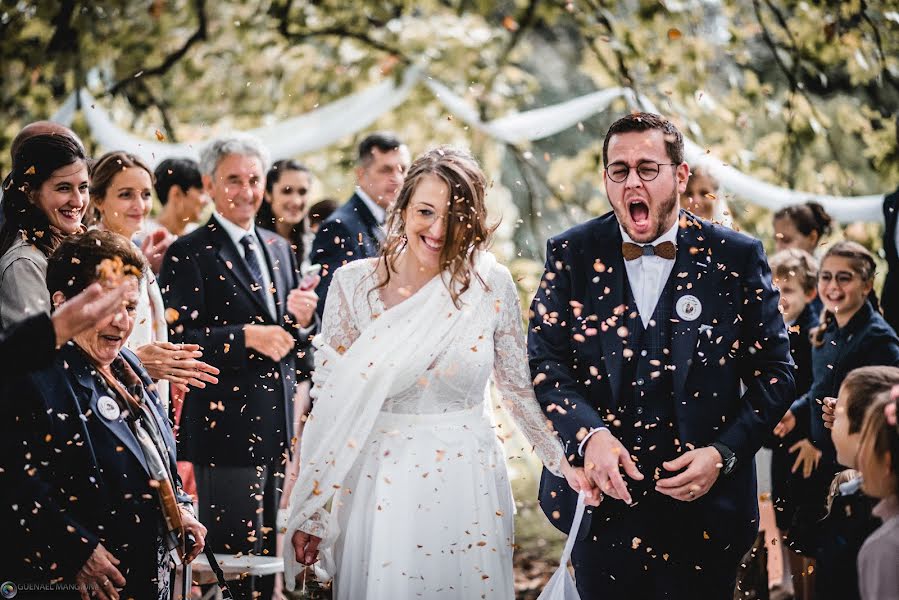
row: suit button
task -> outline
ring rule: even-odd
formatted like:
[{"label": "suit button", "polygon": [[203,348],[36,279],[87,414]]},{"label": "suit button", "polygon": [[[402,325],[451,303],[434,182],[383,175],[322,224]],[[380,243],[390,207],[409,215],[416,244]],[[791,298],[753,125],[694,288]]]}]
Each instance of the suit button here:
[{"label": "suit button", "polygon": [[637,382],[637,385],[641,386],[645,383],[643,378],[638,378],[636,384]]},{"label": "suit button", "polygon": [[635,442],[638,444],[641,444],[643,440],[642,436],[638,436],[635,438]]},{"label": "suit button", "polygon": [[643,414],[644,410],[642,406],[638,406],[640,407],[637,407],[636,412],[638,415]]}]

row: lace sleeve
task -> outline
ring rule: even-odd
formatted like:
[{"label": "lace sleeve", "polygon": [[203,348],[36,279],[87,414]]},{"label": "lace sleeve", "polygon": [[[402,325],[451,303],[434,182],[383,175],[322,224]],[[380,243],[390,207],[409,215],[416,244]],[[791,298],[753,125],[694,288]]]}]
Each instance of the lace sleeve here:
[{"label": "lace sleeve", "polygon": [[322,385],[330,374],[333,353],[343,354],[360,335],[353,312],[353,304],[346,291],[351,288],[350,276],[355,272],[346,266],[337,271],[328,289],[320,331],[314,342],[316,349],[314,356],[315,368],[312,375],[312,388],[309,395],[314,402],[318,397],[317,388]]},{"label": "lace sleeve", "polygon": [[555,475],[561,476],[560,468],[564,457],[562,446],[536,399],[528,366],[526,345],[522,322],[520,303],[516,287],[507,270],[502,269],[502,277],[494,277],[496,305],[498,324],[494,333],[495,356],[494,361],[494,378],[503,399],[504,406],[527,439],[546,468]]}]

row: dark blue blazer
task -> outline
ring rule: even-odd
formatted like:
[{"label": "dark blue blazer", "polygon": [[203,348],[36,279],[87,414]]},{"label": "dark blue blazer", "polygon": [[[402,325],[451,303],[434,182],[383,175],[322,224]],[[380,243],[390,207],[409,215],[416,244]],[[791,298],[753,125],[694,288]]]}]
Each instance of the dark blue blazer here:
[{"label": "dark blue blazer", "polygon": [[888,267],[888,271],[880,297],[884,316],[886,320],[894,330],[899,331],[899,254],[896,247],[896,237],[897,221],[899,221],[899,188],[892,193],[886,196],[883,205],[885,224],[883,236],[883,247]]},{"label": "dark blue blazer", "polygon": [[[676,278],[674,301],[688,293],[698,298],[703,310],[694,322],[672,317],[670,348],[673,362],[674,424],[681,447],[703,447],[719,441],[735,452],[738,462],[734,473],[720,477],[708,494],[693,503],[698,526],[740,544],[750,543],[757,530],[757,503],[754,455],[795,396],[788,337],[761,242],[681,211],[676,261],[671,276]],[[628,399],[624,393],[631,382],[622,381],[622,338],[617,330],[622,325],[626,275],[621,248],[622,239],[615,213],[607,213],[548,240],[546,270],[532,304],[528,344],[530,365],[537,397],[562,440],[567,456],[577,458],[579,440],[592,428],[604,426],[606,417]],[[563,481],[544,470],[539,501],[551,522],[564,532],[570,527],[577,496]],[[607,497],[593,513],[594,520],[618,501]],[[580,532],[590,532],[588,515]]]},{"label": "dark blue blazer", "polygon": [[376,219],[359,195],[355,194],[345,204],[340,207],[323,222],[314,239],[309,259],[311,263],[322,265],[321,280],[315,292],[320,296],[317,311],[320,318],[323,314],[327,294],[333,274],[340,266],[358,259],[370,258],[378,256],[383,235],[381,228]]},{"label": "dark blue blazer", "polygon": [[809,390],[790,406],[799,423],[805,423],[811,440],[823,454],[818,469],[830,469],[831,473],[837,470],[836,453],[831,437],[830,430],[825,428],[822,417],[824,397],[837,397],[843,381],[848,373],[859,367],[880,365],[899,366],[899,340],[895,332],[869,302],[865,303],[842,329],[833,320],[824,332],[823,343],[819,346],[813,346],[811,351],[813,382]]},{"label": "dark blue blazer", "polygon": [[[166,306],[177,311],[177,318],[170,323],[170,339],[175,342],[199,344],[204,350],[203,360],[220,369],[219,384],[191,390],[186,397],[179,427],[178,443],[180,459],[206,465],[235,466],[257,466],[270,464],[285,452],[293,435],[293,404],[297,355],[309,351],[311,334],[303,335],[287,309],[287,294],[299,284],[295,257],[287,242],[277,234],[257,227],[276,294],[277,319],[270,314],[261,295],[251,288],[253,279],[243,258],[227,233],[213,216],[206,225],[176,240],[167,251],[159,277],[161,289]],[[279,325],[295,336],[297,343],[293,351],[278,363],[246,347],[243,328],[248,324]]]},{"label": "dark blue blazer", "polygon": [[[138,442],[124,419],[108,420],[97,409],[98,399],[109,394],[85,354],[71,343],[62,348],[48,367],[4,381],[0,406],[2,413],[2,451],[4,470],[0,477],[0,508],[3,512],[4,552],[13,554],[2,563],[14,572],[4,577],[19,582],[36,582],[59,578],[73,584],[75,576],[99,542],[122,562],[119,566],[128,583],[125,596],[155,597],[156,542],[161,515],[155,491],[149,487],[149,470]],[[180,501],[189,504],[192,499],[181,492],[175,464],[175,442],[164,409],[137,357],[123,348],[122,355],[141,378],[147,391],[145,398],[168,447],[169,466],[176,479]]]}]

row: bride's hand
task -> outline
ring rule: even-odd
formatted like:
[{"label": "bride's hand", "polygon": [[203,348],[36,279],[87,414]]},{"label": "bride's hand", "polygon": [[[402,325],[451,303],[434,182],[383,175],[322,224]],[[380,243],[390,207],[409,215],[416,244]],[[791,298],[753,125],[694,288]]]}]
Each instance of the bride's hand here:
[{"label": "bride's hand", "polygon": [[583,467],[573,467],[565,460],[561,470],[571,488],[576,491],[585,493],[585,504],[591,506],[598,506],[602,500],[602,495],[600,491],[585,474]]},{"label": "bride's hand", "polygon": [[321,538],[298,530],[293,535],[291,540],[295,551],[296,559],[301,563],[305,565],[312,565],[317,561],[318,555],[318,548]]}]

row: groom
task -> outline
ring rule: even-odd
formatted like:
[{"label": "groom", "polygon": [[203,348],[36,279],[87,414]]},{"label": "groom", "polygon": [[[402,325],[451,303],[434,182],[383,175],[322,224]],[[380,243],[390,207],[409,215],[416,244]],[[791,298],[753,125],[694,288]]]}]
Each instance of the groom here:
[{"label": "groom", "polygon": [[[754,455],[794,398],[788,339],[761,242],[677,210],[689,176],[681,133],[668,120],[654,114],[636,113],[617,120],[603,142],[604,184],[614,212],[572,228],[548,241],[546,270],[530,311],[529,359],[537,397],[565,445],[568,457],[584,464],[587,474],[606,495],[603,502],[585,516],[572,556],[578,589],[584,600],[596,598],[731,600],[738,564],[759,530]],[[563,532],[570,528],[576,497],[564,482],[544,471],[539,498],[546,515]]]}]

